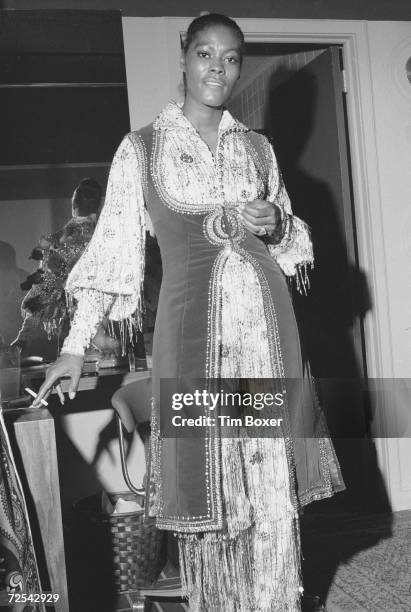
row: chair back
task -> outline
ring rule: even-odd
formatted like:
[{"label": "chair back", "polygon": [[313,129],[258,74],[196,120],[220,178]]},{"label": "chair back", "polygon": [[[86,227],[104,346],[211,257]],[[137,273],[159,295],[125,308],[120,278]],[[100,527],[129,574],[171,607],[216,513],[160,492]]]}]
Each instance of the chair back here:
[{"label": "chair back", "polygon": [[149,376],[148,378],[141,379],[122,387],[115,392],[111,400],[112,405],[127,432],[132,433],[136,426],[145,422],[150,421],[151,413],[152,379]]}]

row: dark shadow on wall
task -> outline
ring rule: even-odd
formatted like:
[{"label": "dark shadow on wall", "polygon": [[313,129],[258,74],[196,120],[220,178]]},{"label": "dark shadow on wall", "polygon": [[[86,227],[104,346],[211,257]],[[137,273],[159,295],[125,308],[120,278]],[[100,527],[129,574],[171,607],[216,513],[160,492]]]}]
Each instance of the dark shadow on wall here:
[{"label": "dark shadow on wall", "polygon": [[[372,308],[365,274],[348,260],[346,240],[342,223],[343,211],[337,209],[340,205],[328,183],[308,174],[299,162],[313,131],[317,129],[314,116],[317,97],[316,82],[307,75],[291,77],[296,73],[290,73],[290,79],[283,78],[284,82],[271,93],[267,122],[279,163],[292,204],[294,214],[301,217],[310,227],[314,247],[315,267],[310,273],[310,289],[306,297],[295,293],[295,303],[302,334],[309,356],[313,373],[316,377],[333,378],[355,378],[362,375],[362,364],[358,362],[352,339],[354,322]],[[304,100],[296,95],[304,90]],[[318,160],[318,165],[327,161],[323,158]]]},{"label": "dark shadow on wall", "polygon": [[[328,184],[312,175],[302,166],[301,159],[316,127],[317,82],[302,72],[297,83],[295,73],[284,70],[280,85],[271,90],[266,121],[295,214],[307,222],[311,229],[315,258],[315,268],[310,274],[311,287],[306,297],[294,292],[294,303],[305,357],[309,359],[314,377],[318,379],[320,402],[326,416],[347,489],[331,499],[311,504],[304,514],[309,518],[380,512],[390,512],[388,497],[378,465],[374,442],[368,434],[373,417],[372,408],[368,404],[363,364],[359,362],[353,341],[353,330],[364,317],[373,307],[366,277],[363,271],[349,261],[344,227],[339,203]],[[354,541],[342,551],[330,551],[330,565],[326,585],[322,584],[321,589],[324,597],[339,564],[369,543],[357,545]],[[303,533],[303,552],[306,559],[305,567],[310,569],[310,556],[316,554],[312,539],[305,538]],[[388,520],[383,535],[378,534],[378,539],[390,536],[391,526]],[[312,575],[308,589],[318,589]],[[278,84],[279,74],[274,80]]]}]

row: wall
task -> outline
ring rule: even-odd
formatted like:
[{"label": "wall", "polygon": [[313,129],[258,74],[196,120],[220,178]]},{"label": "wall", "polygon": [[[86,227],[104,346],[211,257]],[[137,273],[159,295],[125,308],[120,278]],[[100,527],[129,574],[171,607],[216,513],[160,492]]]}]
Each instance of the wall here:
[{"label": "wall", "polygon": [[377,23],[368,25],[372,74],[372,88],[374,99],[376,137],[378,149],[379,173],[378,179],[383,203],[383,219],[385,238],[385,254],[388,284],[388,295],[390,306],[391,329],[394,361],[393,365],[395,377],[409,377],[411,370],[411,209],[410,205],[411,183],[411,84],[407,79],[405,64],[411,53],[411,24],[390,24]]},{"label": "wall", "polygon": [[[166,23],[164,19],[156,19],[150,20],[149,28],[143,19],[125,18],[123,22],[123,28],[128,97],[131,129],[136,129],[152,122],[154,117],[158,114],[169,100],[169,80],[168,51],[166,31]],[[153,40],[157,41],[154,49],[150,49]],[[148,48],[150,50],[148,62]]]},{"label": "wall", "polygon": [[220,12],[231,16],[252,18],[257,17],[273,18],[328,19],[352,19],[407,20],[411,19],[411,8],[409,0],[345,0],[278,0],[271,2],[264,0],[253,0],[253,2],[233,0],[187,0],[157,0],[153,2],[130,0],[0,0],[0,8],[29,9],[74,9],[121,10],[124,16],[198,16],[201,11]]},{"label": "wall", "polygon": [[[120,492],[128,490],[122,474],[118,440],[116,430],[113,426],[113,412],[111,408],[105,407],[101,409],[68,414],[56,419],[60,480],[62,484],[61,493],[63,509],[68,510],[74,501],[92,494],[97,493],[103,489],[109,492]],[[144,448],[137,433],[135,431],[130,449],[127,456],[127,462],[131,480],[137,487],[141,486],[145,470]],[[105,436],[108,431],[113,432],[109,437]]]},{"label": "wall", "polygon": [[411,24],[389,23],[368,23],[368,30],[372,78],[372,91],[374,102],[374,115],[378,162],[378,174],[375,178],[381,192],[384,241],[376,246],[384,255],[386,291],[384,296],[388,306],[389,312],[392,364],[385,376],[400,379],[392,386],[388,404],[391,408],[385,418],[396,419],[394,408],[409,418],[403,422],[404,439],[390,438],[380,442],[381,451],[386,457],[386,475],[391,495],[395,499],[398,509],[411,506],[411,472],[409,468],[411,456],[411,429],[409,421],[411,392],[409,383],[411,368],[411,206],[411,84],[407,79],[405,65],[411,54]]}]

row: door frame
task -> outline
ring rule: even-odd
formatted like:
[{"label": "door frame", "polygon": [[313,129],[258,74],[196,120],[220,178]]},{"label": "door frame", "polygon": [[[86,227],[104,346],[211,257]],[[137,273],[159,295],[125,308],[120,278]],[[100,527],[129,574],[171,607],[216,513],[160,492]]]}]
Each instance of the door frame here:
[{"label": "door frame", "polygon": [[[382,209],[382,200],[378,178],[379,173],[374,121],[374,112],[367,26],[367,21],[262,19],[237,19],[238,24],[244,31],[246,42],[292,43],[338,45],[342,46],[347,89],[346,98],[351,167],[358,248],[359,267],[365,274],[369,283],[372,308],[364,317],[364,337],[368,374],[370,378],[391,378],[393,374],[393,358],[391,345],[387,279],[385,266]],[[168,78],[171,97],[175,99],[181,98],[181,73],[179,67],[180,45],[180,35],[184,33],[192,18],[166,18],[166,30],[168,54]]]}]

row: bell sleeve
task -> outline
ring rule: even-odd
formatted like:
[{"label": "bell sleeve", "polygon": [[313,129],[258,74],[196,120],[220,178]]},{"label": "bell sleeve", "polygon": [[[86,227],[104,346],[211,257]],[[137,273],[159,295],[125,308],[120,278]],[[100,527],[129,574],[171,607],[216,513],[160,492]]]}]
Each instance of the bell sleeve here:
[{"label": "bell sleeve", "polygon": [[281,212],[281,221],[279,230],[266,240],[267,246],[270,253],[275,259],[287,277],[293,277],[300,292],[306,293],[309,283],[307,268],[314,266],[314,258],[309,226],[301,219],[293,214],[290,201],[273,148],[267,141],[270,152],[270,163],[269,167],[267,200],[277,205]]},{"label": "bell sleeve", "polygon": [[127,332],[131,334],[134,327],[141,329],[142,313],[142,291],[144,278],[145,244],[144,171],[146,166],[143,147],[137,135],[129,134],[122,141],[114,157],[109,174],[105,200],[95,231],[84,252],[69,274],[65,286],[68,302],[75,310],[69,334],[63,344],[62,353],[84,354],[102,319],[106,316],[113,321],[119,321],[123,351]]}]

